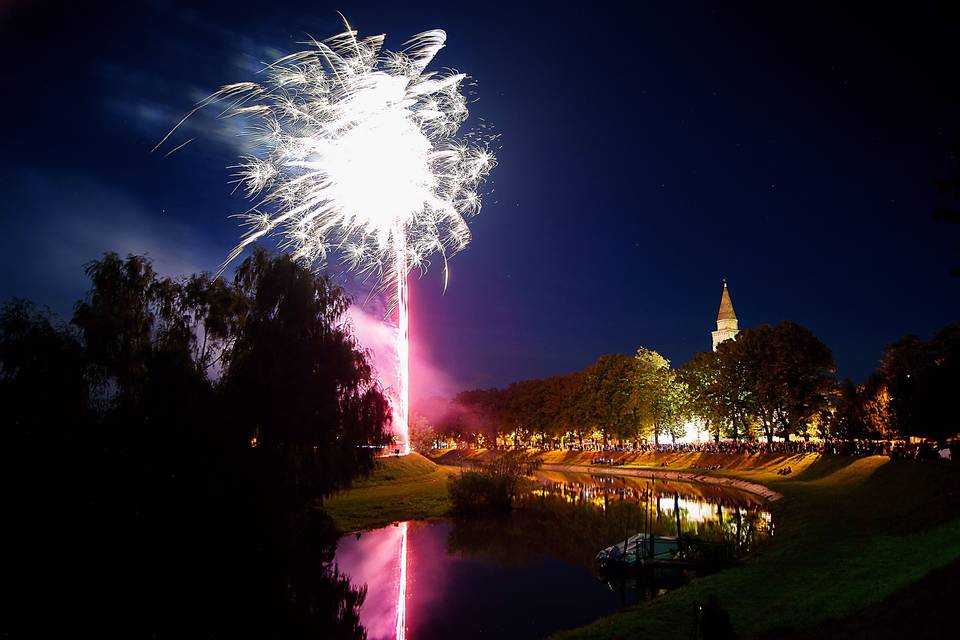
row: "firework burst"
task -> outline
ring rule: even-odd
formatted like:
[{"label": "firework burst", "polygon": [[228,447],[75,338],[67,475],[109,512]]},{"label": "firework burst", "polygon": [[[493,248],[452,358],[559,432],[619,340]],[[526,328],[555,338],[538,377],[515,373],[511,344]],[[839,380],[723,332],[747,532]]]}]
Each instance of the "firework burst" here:
[{"label": "firework burst", "polygon": [[383,50],[384,35],[361,38],[352,29],[267,65],[263,83],[242,82],[225,86],[201,102],[180,123],[211,103],[227,102],[221,116],[243,116],[251,122],[246,131],[256,152],[241,159],[234,178],[255,203],[241,218],[248,231],[226,261],[236,258],[248,245],[273,232],[283,236],[283,246],[296,257],[314,263],[325,263],[335,254],[344,268],[375,274],[387,285],[399,278],[397,253],[405,254],[407,269],[425,268],[434,253],[446,258],[465,248],[471,238],[466,219],[478,213],[482,204],[477,188],[495,164],[494,157],[485,144],[470,143],[477,137],[470,133],[458,139],[456,135],[469,112],[461,87],[466,76],[451,70],[425,71],[447,39],[443,30],[428,31],[413,37],[399,53]]},{"label": "firework burst", "polygon": [[360,38],[348,25],[346,32],[323,41],[310,41],[310,48],[277,60],[263,69],[264,81],[228,84],[198,104],[177,126],[199,110],[214,103],[227,104],[220,116],[249,119],[247,133],[256,151],[240,160],[234,179],[255,204],[240,217],[247,230],[224,264],[236,258],[251,244],[270,234],[280,235],[282,247],[297,258],[313,264],[337,263],[343,268],[375,277],[382,288],[391,290],[398,314],[399,395],[395,419],[405,439],[408,413],[408,274],[411,269],[425,270],[434,254],[442,258],[446,287],[448,258],[466,247],[471,237],[466,220],[480,211],[479,186],[496,162],[487,145],[472,133],[456,137],[469,112],[462,88],[466,75],[450,70],[425,70],[445,43],[446,33],[435,29],[412,37],[398,53],[384,50],[384,35]]}]

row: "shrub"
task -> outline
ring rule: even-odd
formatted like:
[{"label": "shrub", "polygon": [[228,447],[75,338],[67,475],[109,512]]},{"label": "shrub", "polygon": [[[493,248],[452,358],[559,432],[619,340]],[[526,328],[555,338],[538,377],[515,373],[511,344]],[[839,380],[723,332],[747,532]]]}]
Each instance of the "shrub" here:
[{"label": "shrub", "polygon": [[448,489],[452,504],[452,511],[458,515],[475,515],[501,513],[511,510],[513,497],[510,487],[510,481],[506,478],[476,471],[467,471],[456,477],[451,477]]},{"label": "shrub", "polygon": [[450,478],[448,489],[454,514],[463,516],[496,514],[509,511],[525,477],[531,474],[542,463],[538,458],[522,452],[510,452],[496,457],[493,461],[474,463],[469,470],[463,470],[459,476]]}]

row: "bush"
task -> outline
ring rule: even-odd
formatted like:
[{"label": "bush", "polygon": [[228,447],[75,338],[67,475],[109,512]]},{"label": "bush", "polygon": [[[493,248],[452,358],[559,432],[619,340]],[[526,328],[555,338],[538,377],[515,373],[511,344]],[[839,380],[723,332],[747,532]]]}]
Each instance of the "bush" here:
[{"label": "bush", "polygon": [[476,515],[502,513],[509,511],[512,507],[513,496],[509,479],[504,477],[476,471],[467,471],[456,477],[450,477],[448,490],[451,499],[453,512],[458,515]]},{"label": "bush", "polygon": [[454,514],[463,516],[496,514],[510,511],[515,497],[519,490],[524,477],[530,475],[542,463],[538,458],[521,452],[512,452],[497,456],[492,462],[474,463],[473,468],[464,471],[458,476],[450,478],[448,489]]}]

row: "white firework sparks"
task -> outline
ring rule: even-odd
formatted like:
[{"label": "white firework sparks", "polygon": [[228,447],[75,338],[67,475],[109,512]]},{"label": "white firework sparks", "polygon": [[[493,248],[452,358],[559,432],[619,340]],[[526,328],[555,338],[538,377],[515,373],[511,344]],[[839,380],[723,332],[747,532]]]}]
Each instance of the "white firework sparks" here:
[{"label": "white firework sparks", "polygon": [[375,273],[386,287],[406,275],[405,269],[426,268],[432,255],[443,256],[446,283],[446,259],[464,248],[472,238],[466,219],[480,212],[481,200],[477,188],[496,163],[488,147],[454,137],[469,114],[461,86],[466,75],[449,70],[425,71],[447,37],[442,30],[427,31],[412,38],[399,53],[383,50],[384,35],[361,38],[352,29],[323,42],[312,41],[312,48],[285,57],[264,68],[265,82],[228,84],[199,104],[186,118],[214,102],[228,102],[222,116],[244,116],[252,121],[248,133],[257,153],[241,159],[236,177],[255,205],[241,216],[249,228],[226,262],[266,235],[281,234],[284,248],[297,258],[322,265],[335,255],[344,267],[364,273]]},{"label": "white firework sparks", "polygon": [[407,425],[409,413],[409,320],[407,274],[412,268],[427,269],[431,255],[440,254],[444,265],[444,287],[448,279],[447,259],[467,246],[471,237],[466,219],[480,212],[479,186],[496,163],[492,153],[470,135],[455,137],[469,113],[461,87],[466,76],[451,70],[425,71],[447,39],[443,30],[432,30],[414,36],[399,53],[383,50],[384,35],[361,38],[347,24],[347,31],[266,66],[262,83],[242,82],[225,86],[201,102],[156,146],[160,147],[179,126],[200,109],[221,101],[228,105],[220,115],[247,117],[255,154],[242,158],[235,178],[255,204],[241,216],[248,229],[223,266],[265,235],[277,234],[294,257],[313,264],[326,264],[334,254],[344,268],[376,276],[384,289],[391,288],[398,315],[398,386],[394,421],[408,451]]}]

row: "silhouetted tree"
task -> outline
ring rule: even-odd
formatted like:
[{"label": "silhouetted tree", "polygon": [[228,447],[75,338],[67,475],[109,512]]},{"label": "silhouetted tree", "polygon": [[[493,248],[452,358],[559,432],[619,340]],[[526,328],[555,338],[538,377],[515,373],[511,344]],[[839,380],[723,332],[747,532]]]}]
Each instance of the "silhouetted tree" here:
[{"label": "silhouetted tree", "polygon": [[827,435],[832,438],[847,441],[852,441],[870,436],[865,415],[864,399],[861,390],[850,379],[841,382],[834,396],[834,405],[828,423],[829,427]]},{"label": "silhouetted tree", "polygon": [[248,449],[247,458],[263,494],[271,506],[293,511],[303,508],[310,500],[323,497],[349,485],[353,477],[373,469],[374,450],[365,445],[384,445],[388,440],[383,428],[390,418],[389,404],[377,385],[365,355],[352,336],[344,316],[349,303],[342,290],[285,255],[274,258],[258,249],[237,268],[234,286],[248,300],[222,381],[222,393],[230,419],[228,427],[238,435],[237,444]]},{"label": "silhouetted tree", "polygon": [[57,323],[48,312],[37,309],[32,303],[22,300],[13,300],[0,307],[0,405],[4,410],[5,438],[15,448],[41,446],[70,446],[82,441],[89,401],[87,384],[84,375],[84,354],[79,338],[69,327]]},{"label": "silhouetted tree", "polygon": [[897,433],[902,437],[919,436],[940,439],[956,434],[958,430],[952,399],[960,379],[960,325],[951,325],[941,330],[928,342],[913,336],[908,336],[889,346],[872,383],[889,392],[889,417]]},{"label": "silhouetted tree", "polygon": [[639,375],[639,362],[637,358],[619,354],[603,355],[584,371],[581,379],[586,425],[600,431],[605,446],[611,435],[619,439],[635,437],[641,426],[642,397]]},{"label": "silhouetted tree", "polygon": [[258,251],[241,265],[232,284],[203,274],[177,280],[157,277],[146,257],[109,254],[85,266],[92,288],[75,309],[72,330],[23,302],[9,302],[0,311],[0,400],[4,405],[12,470],[20,487],[14,520],[28,530],[13,529],[19,561],[9,569],[30,603],[13,602],[18,615],[29,617],[37,635],[67,620],[73,629],[128,636],[256,636],[362,638],[357,609],[365,596],[331,565],[337,535],[329,518],[315,508],[321,499],[372,468],[375,446],[382,444],[390,410],[342,316],[348,302],[340,290],[295,261]]}]

